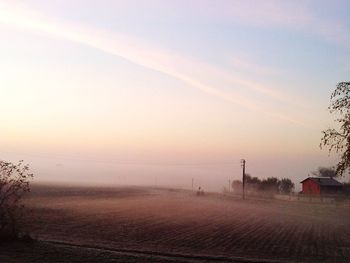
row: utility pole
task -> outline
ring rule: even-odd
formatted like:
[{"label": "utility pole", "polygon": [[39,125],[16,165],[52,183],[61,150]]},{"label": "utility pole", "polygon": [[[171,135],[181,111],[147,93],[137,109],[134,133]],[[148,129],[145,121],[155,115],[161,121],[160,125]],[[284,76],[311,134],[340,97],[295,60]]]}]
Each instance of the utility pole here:
[{"label": "utility pole", "polygon": [[232,191],[231,190],[231,180],[229,178],[229,183],[228,192]]},{"label": "utility pole", "polygon": [[194,189],[194,178],[192,178],[192,193]]},{"label": "utility pole", "polygon": [[246,162],[245,159],[241,159],[241,166],[243,171],[242,178],[242,198],[244,201],[245,197],[245,166]]}]

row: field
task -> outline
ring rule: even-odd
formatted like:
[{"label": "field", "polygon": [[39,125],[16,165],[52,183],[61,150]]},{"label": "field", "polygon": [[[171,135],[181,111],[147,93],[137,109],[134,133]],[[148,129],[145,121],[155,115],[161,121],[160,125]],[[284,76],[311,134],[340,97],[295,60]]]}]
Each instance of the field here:
[{"label": "field", "polygon": [[[77,250],[91,257],[107,253],[113,253],[99,262],[129,262],[125,259],[121,261],[107,260],[129,255],[133,258],[130,262],[196,262],[213,261],[252,262],[256,261],[297,262],[350,262],[350,208],[342,205],[318,204],[265,200],[242,200],[216,195],[197,196],[191,192],[178,190],[141,188],[134,187],[124,188],[84,188],[40,187],[36,186],[25,201],[27,207],[31,209],[30,217],[26,218],[25,227],[42,242],[38,249],[49,251],[54,248],[72,255],[72,261]],[[18,249],[17,255],[26,249]],[[41,246],[48,246],[44,250]],[[93,251],[98,251],[92,255]]]}]

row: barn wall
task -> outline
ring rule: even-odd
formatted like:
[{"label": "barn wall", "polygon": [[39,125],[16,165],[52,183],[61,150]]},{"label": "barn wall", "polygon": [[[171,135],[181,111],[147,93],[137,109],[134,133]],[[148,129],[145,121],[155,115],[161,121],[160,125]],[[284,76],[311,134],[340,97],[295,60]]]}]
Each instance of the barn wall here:
[{"label": "barn wall", "polygon": [[320,188],[318,184],[312,180],[308,179],[309,180],[304,181],[302,185],[302,190],[303,194],[320,195]]},{"label": "barn wall", "polygon": [[324,194],[336,194],[342,192],[342,186],[321,186],[321,192],[322,196]]}]

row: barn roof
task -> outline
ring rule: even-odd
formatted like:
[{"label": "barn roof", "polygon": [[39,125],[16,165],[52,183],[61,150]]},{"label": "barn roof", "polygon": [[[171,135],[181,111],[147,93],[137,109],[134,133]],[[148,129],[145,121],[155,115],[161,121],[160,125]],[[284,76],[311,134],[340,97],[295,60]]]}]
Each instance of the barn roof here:
[{"label": "barn roof", "polygon": [[330,177],[309,177],[300,182],[303,183],[305,181],[310,179],[311,180],[322,186],[342,186],[342,183],[341,183],[334,179]]}]

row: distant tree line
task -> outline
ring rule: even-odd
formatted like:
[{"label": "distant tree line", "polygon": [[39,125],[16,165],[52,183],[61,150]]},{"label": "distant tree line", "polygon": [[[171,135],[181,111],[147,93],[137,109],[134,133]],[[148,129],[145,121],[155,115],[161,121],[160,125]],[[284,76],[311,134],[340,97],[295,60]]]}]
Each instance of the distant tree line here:
[{"label": "distant tree line", "polygon": [[[246,181],[245,179],[246,186],[246,190],[249,191],[266,192],[273,193],[288,194],[292,192],[295,186],[293,182],[288,178],[279,179],[275,177],[269,177],[265,179],[260,179],[257,177],[252,177],[251,175],[247,174],[246,175]],[[232,188],[234,192],[241,192],[242,190],[242,181],[238,180],[234,180],[232,183]]]}]

